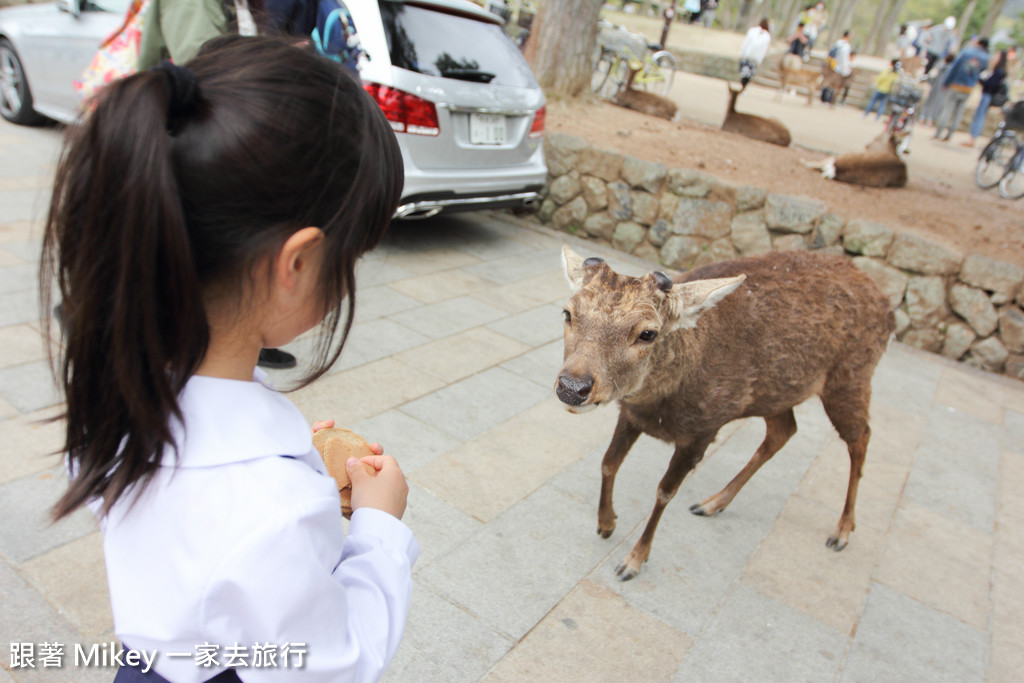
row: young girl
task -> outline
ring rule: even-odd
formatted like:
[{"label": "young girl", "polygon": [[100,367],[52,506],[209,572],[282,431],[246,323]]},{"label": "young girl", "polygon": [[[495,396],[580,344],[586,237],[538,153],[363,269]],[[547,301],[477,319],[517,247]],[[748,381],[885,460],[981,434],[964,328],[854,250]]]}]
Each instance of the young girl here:
[{"label": "young girl", "polygon": [[267,387],[256,365],[260,349],[284,344],[320,323],[322,332],[317,361],[305,384],[324,373],[336,359],[353,321],[355,261],[379,242],[399,199],[403,175],[400,155],[388,122],[360,86],[339,64],[270,38],[216,38],[185,67],[164,63],[106,87],[84,125],[71,131],[58,171],[44,242],[43,290],[55,275],[66,308],[65,349],[61,377],[67,400],[66,449],[73,480],[53,511],[59,519],[87,502],[100,514],[115,630],[126,648],[156,653],[155,666],[121,667],[114,681],[369,681],[378,678],[396,651],[407,618],[412,566],[419,548],[401,519],[408,489],[399,466],[375,444],[371,477],[354,458],[347,465],[353,481],[351,526],[344,538],[339,496],[311,443],[309,424],[290,402]]}]

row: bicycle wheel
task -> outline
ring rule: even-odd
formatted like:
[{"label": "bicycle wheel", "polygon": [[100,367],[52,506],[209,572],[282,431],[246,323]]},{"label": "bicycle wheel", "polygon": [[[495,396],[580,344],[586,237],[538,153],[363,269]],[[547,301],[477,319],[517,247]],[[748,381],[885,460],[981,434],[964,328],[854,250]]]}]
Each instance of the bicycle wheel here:
[{"label": "bicycle wheel", "polygon": [[1007,172],[1002,177],[999,182],[999,193],[1001,197],[1008,199],[1018,199],[1024,196],[1024,169],[1022,169],[1022,156],[1024,156],[1024,148],[1018,148],[1017,152],[1007,166]]},{"label": "bicycle wheel", "polygon": [[1016,150],[1016,143],[1012,136],[1002,135],[992,139],[981,152],[975,171],[975,182],[980,189],[989,189],[998,185],[1008,169],[1008,165]]},{"label": "bicycle wheel", "polygon": [[600,94],[606,83],[613,64],[615,56],[612,51],[602,48],[597,48],[595,55],[594,69],[592,75],[591,88],[594,93]]}]

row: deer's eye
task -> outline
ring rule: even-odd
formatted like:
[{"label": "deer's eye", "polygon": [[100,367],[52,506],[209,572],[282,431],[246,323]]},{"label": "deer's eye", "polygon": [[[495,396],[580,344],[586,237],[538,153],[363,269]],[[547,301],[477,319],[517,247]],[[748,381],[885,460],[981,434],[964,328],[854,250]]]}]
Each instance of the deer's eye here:
[{"label": "deer's eye", "polygon": [[658,332],[654,330],[644,330],[639,334],[638,339],[643,342],[650,342],[654,340],[657,336]]},{"label": "deer's eye", "polygon": [[569,311],[567,310],[563,310],[564,319],[566,323],[571,323],[571,315]]}]

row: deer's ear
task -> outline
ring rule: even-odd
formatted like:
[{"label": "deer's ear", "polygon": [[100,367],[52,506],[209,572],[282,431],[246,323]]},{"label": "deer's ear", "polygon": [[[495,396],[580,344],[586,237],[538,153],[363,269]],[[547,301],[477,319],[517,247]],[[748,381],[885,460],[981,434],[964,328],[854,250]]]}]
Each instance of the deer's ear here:
[{"label": "deer's ear", "polygon": [[735,291],[747,276],[743,274],[730,278],[699,280],[674,285],[667,297],[668,308],[667,325],[670,330],[680,328],[692,328],[696,326],[699,316],[705,311],[713,307],[726,296]]},{"label": "deer's ear", "polygon": [[565,274],[569,283],[573,293],[579,291],[583,285],[583,265],[584,259],[566,245],[563,244],[562,257]]}]

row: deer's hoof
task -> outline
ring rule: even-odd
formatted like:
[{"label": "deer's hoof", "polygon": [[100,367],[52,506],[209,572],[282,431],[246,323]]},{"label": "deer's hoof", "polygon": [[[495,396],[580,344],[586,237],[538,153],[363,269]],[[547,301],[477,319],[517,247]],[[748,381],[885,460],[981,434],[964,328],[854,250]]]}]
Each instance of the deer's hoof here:
[{"label": "deer's hoof", "polygon": [[597,532],[603,539],[608,539],[612,534],[614,530],[614,527],[607,529],[603,529],[600,527],[598,527]]},{"label": "deer's hoof", "polygon": [[627,562],[622,562],[616,568],[616,574],[620,581],[628,581],[635,577],[639,572],[639,567],[630,567]]},{"label": "deer's hoof", "polygon": [[709,517],[722,512],[725,508],[711,509],[707,508],[704,503],[691,505],[689,509],[693,514],[698,516]]},{"label": "deer's hoof", "polygon": [[848,544],[848,540],[840,538],[834,535],[829,537],[826,543],[826,547],[830,548],[837,552],[842,551]]}]

